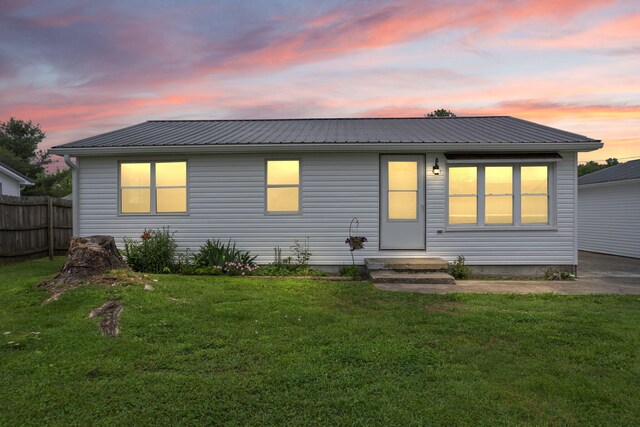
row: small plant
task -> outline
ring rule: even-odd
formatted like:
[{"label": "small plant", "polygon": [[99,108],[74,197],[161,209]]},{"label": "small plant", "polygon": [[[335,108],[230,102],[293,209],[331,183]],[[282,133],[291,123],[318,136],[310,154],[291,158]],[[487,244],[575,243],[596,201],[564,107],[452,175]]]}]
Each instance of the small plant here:
[{"label": "small plant", "polygon": [[309,247],[309,239],[307,236],[303,244],[298,241],[299,240],[294,240],[294,245],[290,247],[293,252],[294,256],[293,262],[297,265],[307,267],[312,254]]},{"label": "small plant", "polygon": [[175,253],[177,245],[168,227],[156,230],[149,230],[145,229],[139,240],[127,237],[123,237],[124,247],[124,256],[127,263],[134,271],[149,273],[162,273],[175,271]]},{"label": "small plant", "polygon": [[364,244],[368,241],[366,237],[362,236],[349,236],[345,241],[345,243],[349,245],[350,249],[351,252],[362,249],[364,248]]},{"label": "small plant", "polygon": [[544,276],[544,280],[554,281],[559,280],[574,280],[575,276],[568,272],[560,270],[556,268],[550,268],[545,271]]},{"label": "small plant", "polygon": [[469,278],[471,275],[471,270],[465,263],[465,256],[461,255],[457,257],[456,261],[449,263],[449,273],[456,279],[464,280]]},{"label": "small plant", "polygon": [[235,242],[233,244],[230,239],[227,243],[217,240],[207,240],[201,247],[199,252],[193,256],[195,267],[220,267],[225,273],[229,263],[251,267],[255,267],[254,261],[258,256],[252,256],[249,252],[238,249]]},{"label": "small plant", "polygon": [[260,276],[324,276],[328,274],[320,270],[309,267],[308,264],[312,254],[309,247],[309,239],[308,236],[302,244],[299,240],[295,240],[293,245],[290,248],[294,255],[283,258],[281,247],[274,247],[274,260],[270,265],[260,267],[251,271],[251,275]]},{"label": "small plant", "polygon": [[354,279],[360,278],[361,277],[360,268],[359,266],[353,265],[345,265],[340,268],[340,275],[344,277],[350,277]]}]

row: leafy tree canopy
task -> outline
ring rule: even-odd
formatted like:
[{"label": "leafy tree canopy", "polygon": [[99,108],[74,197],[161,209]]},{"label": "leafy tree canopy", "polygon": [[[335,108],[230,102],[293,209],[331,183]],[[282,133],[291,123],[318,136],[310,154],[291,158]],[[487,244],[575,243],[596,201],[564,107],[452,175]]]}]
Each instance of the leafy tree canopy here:
[{"label": "leafy tree canopy", "polygon": [[46,152],[38,149],[38,144],[43,141],[45,134],[40,128],[38,124],[33,124],[31,120],[27,122],[12,117],[7,122],[0,122],[0,157],[1,161],[33,180],[41,173],[45,173],[45,168],[51,161]]},{"label": "leafy tree canopy", "polygon": [[608,158],[604,164],[601,164],[594,161],[589,161],[583,164],[578,165],[578,176],[582,176],[603,169],[620,164],[616,158]]},{"label": "leafy tree canopy", "polygon": [[432,118],[439,117],[456,117],[456,114],[449,110],[441,108],[442,109],[437,109],[430,113],[426,114],[426,117]]},{"label": "leafy tree canopy", "polygon": [[71,170],[62,170],[51,173],[47,172],[46,168],[51,162],[49,155],[44,150],[39,150],[38,145],[45,139],[45,132],[41,130],[39,124],[34,124],[31,120],[27,121],[13,118],[0,123],[0,161],[31,179],[36,185],[23,188],[22,195],[50,195],[56,197],[61,197],[71,193]]}]

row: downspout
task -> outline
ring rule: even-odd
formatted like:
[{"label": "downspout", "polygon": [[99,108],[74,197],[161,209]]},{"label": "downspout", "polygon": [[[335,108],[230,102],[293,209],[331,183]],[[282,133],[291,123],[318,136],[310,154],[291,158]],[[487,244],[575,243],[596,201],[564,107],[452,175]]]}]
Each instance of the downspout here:
[{"label": "downspout", "polygon": [[72,172],[72,232],[74,237],[79,235],[79,178],[78,174],[79,172],[79,168],[77,163],[73,163],[68,155],[64,155],[64,159],[65,163],[69,166]]}]

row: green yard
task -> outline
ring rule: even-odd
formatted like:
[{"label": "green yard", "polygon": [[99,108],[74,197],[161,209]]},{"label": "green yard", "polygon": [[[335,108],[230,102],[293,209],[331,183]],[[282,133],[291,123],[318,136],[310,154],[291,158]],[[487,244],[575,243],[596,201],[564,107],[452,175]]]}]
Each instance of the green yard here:
[{"label": "green yard", "polygon": [[[144,291],[141,286],[86,286],[69,292],[47,306],[40,304],[49,294],[32,286],[58,269],[62,259],[52,262],[41,260],[0,268],[0,425],[48,424],[111,425],[241,424],[246,425],[384,425],[465,424],[637,425],[640,421],[640,302],[639,296],[556,296],[454,295],[439,296],[388,293],[376,290],[368,282],[334,282],[252,278],[155,276],[154,291]],[[124,304],[119,338],[102,337],[95,320],[86,318],[90,310],[115,297]]]}]

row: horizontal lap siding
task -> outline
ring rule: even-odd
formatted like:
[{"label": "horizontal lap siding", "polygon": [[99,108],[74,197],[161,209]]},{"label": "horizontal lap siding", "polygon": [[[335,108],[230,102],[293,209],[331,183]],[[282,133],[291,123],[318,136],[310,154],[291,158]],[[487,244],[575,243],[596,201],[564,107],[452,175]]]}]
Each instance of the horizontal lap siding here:
[{"label": "horizontal lap siding", "polygon": [[80,234],[86,235],[107,233],[114,236],[120,246],[123,236],[139,236],[144,228],[156,228],[169,225],[180,247],[195,250],[208,238],[236,241],[239,247],[259,255],[258,262],[271,262],[275,246],[281,246],[284,257],[290,254],[290,247],[295,239],[302,241],[309,236],[313,264],[334,264],[350,262],[348,246],[344,243],[351,219],[356,215],[360,221],[360,234],[369,237],[369,250],[361,251],[360,255],[373,255],[378,244],[378,154],[347,154],[336,155],[328,154],[295,154],[288,157],[301,159],[303,215],[264,215],[265,156],[256,155],[197,156],[189,159],[189,216],[117,216],[117,158],[82,158],[80,164]]},{"label": "horizontal lap siding", "polygon": [[[425,256],[425,251],[378,251],[379,155],[366,153],[297,153],[288,157],[301,159],[302,183],[302,215],[264,215],[264,195],[265,157],[261,155],[203,155],[189,158],[189,216],[117,216],[117,158],[82,158],[80,162],[80,235],[111,234],[120,245],[124,236],[139,236],[143,229],[170,226],[181,249],[197,250],[206,238],[232,239],[242,248],[259,255],[258,262],[272,261],[274,246],[280,246],[285,256],[290,254],[289,248],[295,239],[302,240],[309,237],[312,254],[311,262],[317,264],[342,264],[352,262],[345,241],[351,219],[358,216],[360,223],[359,234],[369,238],[365,250],[356,252],[357,261],[373,256]],[[427,179],[427,255],[452,259],[463,253],[470,264],[573,264],[574,242],[573,235],[573,192],[574,154],[568,154],[570,160],[561,163],[558,172],[558,231],[507,232],[436,232],[445,228],[445,196],[446,168],[442,167],[443,175],[433,176],[429,171]],[[427,168],[430,172],[435,156],[439,157],[442,165],[444,156],[427,154]]]},{"label": "horizontal lap siding", "polygon": [[587,187],[579,186],[578,232],[579,240],[579,249],[589,251],[640,258],[640,182],[619,183]]},{"label": "horizontal lap siding", "polygon": [[[571,265],[575,264],[574,255],[575,248],[574,231],[574,197],[575,153],[562,153],[565,159],[557,164],[557,230],[511,231],[446,231],[446,168],[442,168],[442,172],[438,177],[429,173],[427,179],[427,249],[430,255],[442,257],[451,260],[460,255],[464,255],[468,264],[485,265],[507,265],[546,264]],[[444,231],[438,235],[438,230]]]},{"label": "horizontal lap siding", "polygon": [[11,196],[20,197],[21,194],[20,185],[16,180],[11,177],[0,171],[0,183],[2,190],[0,194],[5,195]]}]

